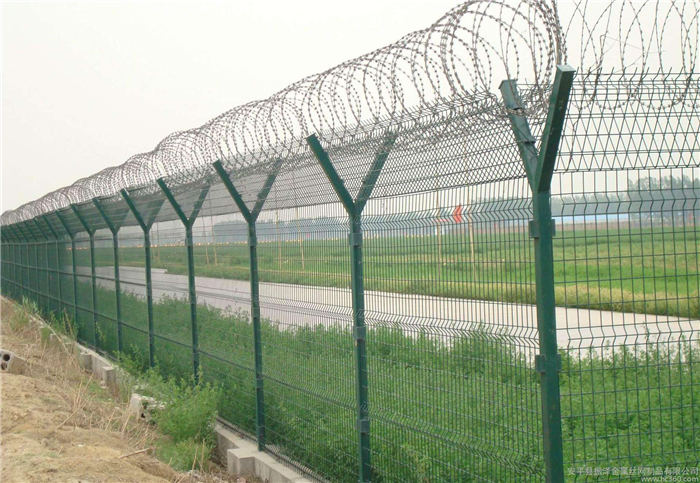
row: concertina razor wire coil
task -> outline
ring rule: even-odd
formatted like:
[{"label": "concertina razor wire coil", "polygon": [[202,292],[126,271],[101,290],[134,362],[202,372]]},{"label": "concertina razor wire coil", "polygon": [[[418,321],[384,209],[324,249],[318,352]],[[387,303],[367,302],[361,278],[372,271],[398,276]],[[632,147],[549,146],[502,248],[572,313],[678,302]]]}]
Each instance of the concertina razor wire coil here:
[{"label": "concertina razor wire coil", "polygon": [[[214,161],[221,160],[229,170],[254,169],[279,159],[291,158],[306,147],[305,136],[317,132],[325,144],[332,145],[351,138],[380,136],[389,129],[420,137],[422,132],[414,126],[457,105],[473,113],[482,110],[473,122],[486,123],[505,116],[496,85],[506,77],[527,83],[529,88],[523,102],[533,116],[545,109],[556,64],[568,63],[576,66],[590,94],[574,101],[595,103],[597,80],[610,72],[619,73],[617,87],[626,91],[623,102],[645,102],[644,94],[635,95],[640,72],[673,71],[691,76],[697,63],[700,14],[698,4],[681,0],[637,2],[630,0],[612,0],[608,3],[580,0],[559,6],[555,0],[471,0],[458,5],[426,29],[410,33],[394,43],[294,83],[265,100],[254,101],[230,110],[193,129],[171,133],[151,151],[134,155],[119,166],[112,166],[1,215],[2,226],[22,221],[97,197],[116,195],[122,189],[152,184],[156,179],[177,174],[184,184],[199,178]],[[680,60],[673,65],[666,65],[668,50],[679,52]],[[684,101],[684,91],[667,96],[672,104]],[[662,109],[670,106],[661,104],[652,107]],[[481,109],[486,102],[492,108]]]}]

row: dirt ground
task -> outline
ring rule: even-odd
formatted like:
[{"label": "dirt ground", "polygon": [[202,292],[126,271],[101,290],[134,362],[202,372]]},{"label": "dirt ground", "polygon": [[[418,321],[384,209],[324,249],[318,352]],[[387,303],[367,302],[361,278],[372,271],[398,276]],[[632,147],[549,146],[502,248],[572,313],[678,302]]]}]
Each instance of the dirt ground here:
[{"label": "dirt ground", "polygon": [[149,447],[156,435],[153,427],[146,423],[133,421],[126,410],[126,403],[121,402],[101,384],[79,368],[74,358],[62,347],[47,347],[41,343],[40,331],[31,324],[19,328],[14,321],[22,314],[21,310],[3,299],[0,346],[26,359],[23,374],[3,374],[0,378],[0,449],[1,453],[0,478],[3,483],[77,483],[118,482],[153,483],[236,482],[235,478],[222,474],[184,474],[176,472],[147,453],[125,456]]}]

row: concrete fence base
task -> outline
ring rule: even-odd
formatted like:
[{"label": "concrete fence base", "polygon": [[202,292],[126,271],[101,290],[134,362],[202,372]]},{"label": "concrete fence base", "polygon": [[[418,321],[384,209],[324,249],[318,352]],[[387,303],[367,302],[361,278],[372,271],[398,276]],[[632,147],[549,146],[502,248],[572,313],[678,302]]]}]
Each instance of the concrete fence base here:
[{"label": "concrete fence base", "polygon": [[220,423],[215,426],[217,441],[217,449],[221,458],[227,465],[228,472],[241,477],[256,477],[268,483],[311,483],[311,481],[278,461],[268,454],[257,450],[256,444],[243,438]]}]

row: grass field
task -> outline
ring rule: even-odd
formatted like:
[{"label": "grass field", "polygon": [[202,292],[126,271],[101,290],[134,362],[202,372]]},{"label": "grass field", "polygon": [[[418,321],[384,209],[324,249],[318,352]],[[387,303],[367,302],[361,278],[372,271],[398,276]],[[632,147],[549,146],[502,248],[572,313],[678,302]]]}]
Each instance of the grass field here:
[{"label": "grass field", "polygon": [[[597,230],[563,230],[554,239],[556,302],[562,306],[700,318],[700,230],[676,228]],[[531,240],[525,231],[514,232],[477,230],[472,245],[467,234],[419,237],[374,237],[370,229],[364,236],[364,289],[390,292],[526,303],[534,303],[534,257]],[[350,287],[349,249],[343,233],[335,240],[313,240],[260,243],[258,249],[260,281],[336,287]],[[247,245],[243,244],[195,246],[195,271],[198,276],[245,280],[249,277]],[[181,246],[152,248],[153,266],[175,274],[187,274],[186,249]],[[128,266],[144,266],[143,248],[129,247],[120,249],[121,264]],[[111,266],[111,249],[98,249],[98,264]]]}]

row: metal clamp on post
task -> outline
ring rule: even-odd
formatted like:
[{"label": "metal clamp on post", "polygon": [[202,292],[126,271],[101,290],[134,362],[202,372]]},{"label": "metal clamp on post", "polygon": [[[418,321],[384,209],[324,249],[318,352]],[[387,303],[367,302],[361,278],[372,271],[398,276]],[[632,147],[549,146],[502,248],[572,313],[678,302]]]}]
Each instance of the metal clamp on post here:
[{"label": "metal clamp on post", "polygon": [[253,247],[257,246],[257,235],[255,234],[249,234],[248,237],[248,243],[249,247]]},{"label": "metal clamp on post", "polygon": [[357,429],[360,433],[369,434],[370,428],[370,420],[368,419],[358,419],[357,422]]},{"label": "metal clamp on post", "polygon": [[[529,230],[529,236],[532,238],[540,238],[540,224],[535,220],[529,220],[528,224]],[[556,236],[556,223],[554,217],[551,220],[551,231],[552,237]]]},{"label": "metal clamp on post", "polygon": [[348,234],[348,244],[351,246],[362,246],[363,242],[363,239],[362,232],[353,232]]},{"label": "metal clamp on post", "polygon": [[[539,373],[543,373],[547,372],[548,367],[548,360],[544,354],[539,354],[535,356],[535,370]],[[561,354],[557,354],[553,360],[553,365],[552,369],[556,372],[561,372],[562,368],[562,359]]]},{"label": "metal clamp on post", "polygon": [[359,341],[360,340],[366,340],[366,326],[358,326],[353,328],[353,338],[355,342]]}]

